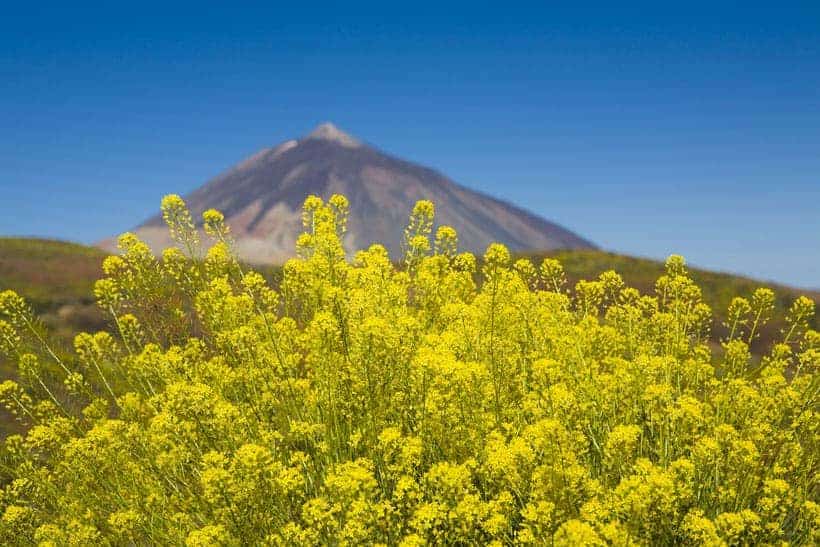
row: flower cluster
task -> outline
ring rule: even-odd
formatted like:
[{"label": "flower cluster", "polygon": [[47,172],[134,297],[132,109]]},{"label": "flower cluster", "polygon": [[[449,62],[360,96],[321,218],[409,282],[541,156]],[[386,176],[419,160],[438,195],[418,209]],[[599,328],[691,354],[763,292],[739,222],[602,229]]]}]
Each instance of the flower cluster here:
[{"label": "flower cluster", "polygon": [[482,259],[458,251],[456,230],[434,226],[434,204],[418,202],[405,233],[406,259],[397,267],[378,243],[348,258],[342,246],[349,202],[343,197],[307,199],[303,216],[305,229],[276,289],[238,262],[222,214],[207,210],[202,223],[214,246],[203,252],[196,224],[179,196],[163,199],[164,216],[178,245],[158,259],[132,233],[120,237],[121,255],[107,259],[95,292],[100,305],[110,316],[113,332],[77,335],[73,358],[51,350],[27,304],[12,292],[0,292],[0,351],[20,365],[19,381],[0,384],[0,402],[28,427],[27,434],[8,437],[0,450],[0,543],[8,545],[167,544],[210,545],[438,545],[816,544],[820,541],[818,379],[820,333],[809,328],[815,302],[802,297],[790,308],[782,340],[760,359],[753,358],[748,344],[773,314],[773,294],[765,288],[732,302],[727,317],[728,336],[718,346],[710,342],[711,313],[680,257],[671,256],[653,294],[641,294],[612,271],[569,288],[559,261],[513,261],[506,247],[493,243]]}]

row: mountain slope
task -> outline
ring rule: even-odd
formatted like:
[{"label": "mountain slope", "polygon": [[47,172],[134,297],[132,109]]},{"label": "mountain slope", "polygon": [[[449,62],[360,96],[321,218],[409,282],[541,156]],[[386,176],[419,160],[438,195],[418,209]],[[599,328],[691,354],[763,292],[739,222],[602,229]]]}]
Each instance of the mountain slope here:
[{"label": "mountain slope", "polygon": [[[350,201],[351,212],[345,244],[348,250],[363,249],[376,240],[386,245],[395,258],[401,253],[403,230],[413,204],[419,199],[431,199],[437,206],[437,223],[452,226],[459,232],[459,249],[480,253],[492,242],[502,242],[514,251],[595,248],[590,242],[559,226],[513,205],[461,186],[435,171],[388,155],[359,141],[330,124],[323,124],[304,138],[285,142],[274,148],[263,149],[188,195],[185,199],[197,219],[205,209],[216,208],[224,213],[236,239],[239,252],[243,259],[256,263],[280,263],[293,255],[295,239],[301,231],[301,206],[306,196],[316,194],[325,198],[335,193],[344,194]],[[161,217],[154,216],[134,231],[156,251],[171,245]],[[113,242],[109,240],[102,246],[113,251]]]}]

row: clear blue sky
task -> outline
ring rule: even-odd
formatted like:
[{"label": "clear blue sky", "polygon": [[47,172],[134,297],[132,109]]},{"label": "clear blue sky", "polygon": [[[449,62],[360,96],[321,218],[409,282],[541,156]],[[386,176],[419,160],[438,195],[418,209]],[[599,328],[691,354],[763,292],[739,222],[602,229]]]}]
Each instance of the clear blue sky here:
[{"label": "clear blue sky", "polygon": [[573,2],[571,9],[547,3],[428,4],[387,2],[322,4],[313,2],[195,3],[39,3],[32,9],[19,2],[5,6],[0,19],[0,233],[48,236],[90,242],[127,230],[155,211],[163,193],[189,191],[255,150],[303,134],[325,119],[394,154],[435,167],[463,184],[506,198],[569,227],[609,250],[660,258],[677,251],[694,264],[809,287],[820,287],[820,10],[816,2],[694,3]]}]

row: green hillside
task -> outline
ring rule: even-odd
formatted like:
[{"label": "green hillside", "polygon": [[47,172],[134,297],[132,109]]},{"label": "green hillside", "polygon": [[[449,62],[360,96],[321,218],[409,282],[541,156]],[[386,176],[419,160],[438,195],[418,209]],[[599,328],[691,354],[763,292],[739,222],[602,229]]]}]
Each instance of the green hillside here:
[{"label": "green hillside", "polygon": [[96,308],[92,292],[94,281],[101,276],[101,263],[106,253],[93,247],[61,241],[26,238],[0,238],[0,289],[12,289],[24,296],[54,333],[63,336],[69,336],[78,330],[103,328],[104,324],[102,316]]}]

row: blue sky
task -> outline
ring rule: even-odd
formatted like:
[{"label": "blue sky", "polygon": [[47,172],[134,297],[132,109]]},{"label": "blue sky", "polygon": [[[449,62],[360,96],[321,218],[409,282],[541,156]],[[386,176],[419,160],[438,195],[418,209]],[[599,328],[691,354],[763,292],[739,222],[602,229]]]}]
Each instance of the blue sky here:
[{"label": "blue sky", "polygon": [[815,2],[723,3],[573,3],[571,8],[545,3],[410,4],[406,11],[391,3],[267,3],[173,4],[72,3],[38,4],[35,11],[19,2],[0,16],[0,235],[36,235],[90,242],[124,231],[154,212],[164,193],[189,191],[255,150],[300,135],[326,119],[389,152],[437,168],[459,182],[512,201],[572,229],[609,250],[658,258],[680,252],[693,264],[806,287],[820,287],[820,11]]}]

